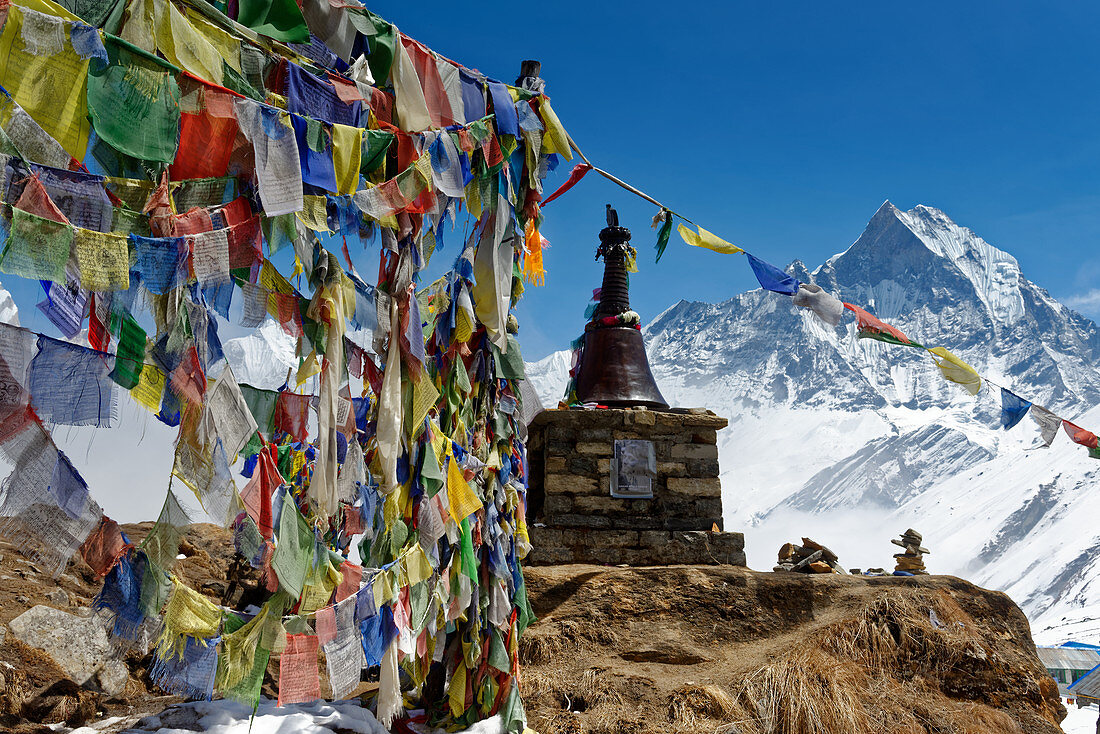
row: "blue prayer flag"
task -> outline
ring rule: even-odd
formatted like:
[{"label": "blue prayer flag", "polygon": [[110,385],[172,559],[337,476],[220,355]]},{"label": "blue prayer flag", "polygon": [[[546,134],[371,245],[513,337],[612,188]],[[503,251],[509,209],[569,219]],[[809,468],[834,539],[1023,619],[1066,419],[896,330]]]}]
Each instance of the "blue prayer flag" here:
[{"label": "blue prayer flag", "polygon": [[1006,389],[1001,388],[1002,405],[1001,422],[1002,427],[1007,431],[1017,425],[1024,417],[1032,406],[1032,403],[1023,399]]},{"label": "blue prayer flag", "polygon": [[749,253],[745,253],[754,272],[762,288],[771,291],[788,295],[793,295],[798,291],[799,283],[797,279],[772,265],[755,257]]}]

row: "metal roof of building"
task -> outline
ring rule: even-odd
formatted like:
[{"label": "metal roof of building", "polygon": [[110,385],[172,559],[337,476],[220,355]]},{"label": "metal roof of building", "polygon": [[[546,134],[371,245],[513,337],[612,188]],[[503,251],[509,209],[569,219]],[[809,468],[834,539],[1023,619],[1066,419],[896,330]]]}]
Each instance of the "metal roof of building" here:
[{"label": "metal roof of building", "polygon": [[1079,679],[1067,688],[1077,695],[1100,699],[1100,676],[1097,672],[1100,668],[1099,664],[1086,675]]},{"label": "metal roof of building", "polygon": [[1090,670],[1100,664],[1100,652],[1095,650],[1069,647],[1039,647],[1037,652],[1045,667],[1049,669],[1084,670]]}]

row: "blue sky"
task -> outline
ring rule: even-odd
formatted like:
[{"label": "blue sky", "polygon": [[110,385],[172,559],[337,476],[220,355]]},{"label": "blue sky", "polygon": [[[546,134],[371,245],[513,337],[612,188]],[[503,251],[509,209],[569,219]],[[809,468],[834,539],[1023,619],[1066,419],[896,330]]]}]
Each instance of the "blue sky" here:
[{"label": "blue sky", "polygon": [[[416,3],[375,3],[371,8],[443,55],[512,82],[523,58],[539,59],[558,115],[590,159],[709,229],[782,267],[796,257],[813,267],[853,242],[884,199],[906,210],[919,203],[937,207],[1020,260],[1025,275],[1094,319],[1100,312],[1100,138],[1100,7],[1084,3],[699,3],[607,2],[504,3],[488,0],[474,4],[422,0]],[[641,269],[632,282],[632,303],[646,321],[680,298],[718,302],[757,285],[744,258],[697,251],[674,238],[660,264],[653,264],[652,206],[590,173],[573,191],[546,208],[547,284],[528,289],[519,313],[524,356],[531,360],[565,347],[583,329],[583,310],[603,271],[593,258],[605,202],[617,206],[622,223],[632,229]],[[566,164],[547,183],[550,190],[569,173]]]},{"label": "blue sky", "polygon": [[[1025,275],[1091,317],[1100,313],[1100,59],[1100,8],[1082,3],[924,3],[920,5],[787,3],[687,3],[623,2],[528,4],[484,0],[474,5],[424,0],[414,3],[370,3],[370,8],[440,53],[505,81],[513,81],[523,58],[539,59],[558,115],[589,158],[711,230],[781,267],[798,257],[812,268],[856,239],[883,199],[905,209],[921,203],[935,206],[1020,260]],[[652,206],[593,174],[545,210],[547,283],[528,288],[519,310],[521,344],[528,360],[565,348],[583,329],[583,313],[592,290],[600,284],[602,265],[592,259],[606,203],[612,203],[633,232],[641,270],[632,280],[632,303],[645,322],[681,298],[719,302],[757,285],[744,259],[686,247],[675,234],[661,263],[653,264]],[[49,333],[54,330],[33,308],[41,293],[36,284],[3,278],[20,304],[24,325]],[[366,276],[376,273],[377,249],[352,253]],[[453,234],[433,270],[455,257],[461,237]],[[547,181],[548,192],[567,176],[572,164],[563,164]]]},{"label": "blue sky", "polygon": [[[765,3],[664,3],[646,2],[466,3],[371,3],[371,8],[449,58],[503,80],[513,81],[522,58],[540,59],[556,111],[589,158],[711,230],[781,267],[797,257],[812,267],[851,244],[885,198],[906,209],[921,203],[935,206],[1019,259],[1026,276],[1095,319],[1100,313],[1100,52],[1100,8],[1085,4],[955,3],[877,4]],[[633,277],[632,302],[646,321],[681,298],[720,302],[757,285],[744,258],[690,248],[674,237],[661,263],[653,264],[652,207],[593,174],[546,210],[548,283],[528,290],[519,312],[524,355],[533,360],[564,347],[583,329],[583,311],[603,268],[592,259],[606,203],[616,205],[640,252],[641,272]],[[54,436],[75,459],[107,511],[122,521],[152,518],[162,502],[174,434],[128,403],[117,430],[59,429]],[[36,284],[5,275],[3,284],[14,292],[24,326],[55,334],[33,307],[42,294]],[[376,273],[377,249],[353,254],[364,276]],[[436,264],[455,257],[460,238],[452,236]],[[131,456],[121,483],[116,463],[98,457]],[[569,172],[564,164],[546,184],[551,191]]]}]

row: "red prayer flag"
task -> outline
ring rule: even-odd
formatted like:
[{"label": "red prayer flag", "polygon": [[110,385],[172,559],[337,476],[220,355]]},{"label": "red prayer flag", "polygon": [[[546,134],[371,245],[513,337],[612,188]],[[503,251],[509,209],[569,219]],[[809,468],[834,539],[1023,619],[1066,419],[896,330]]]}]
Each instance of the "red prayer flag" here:
[{"label": "red prayer flag", "polygon": [[1093,433],[1068,421],[1063,420],[1062,425],[1065,431],[1072,441],[1080,445],[1093,449],[1098,448],[1098,437]]},{"label": "red prayer flag", "polygon": [[587,163],[580,163],[575,165],[568,179],[554,192],[542,202],[541,206],[543,207],[566,192],[578,183],[593,167]]},{"label": "red prayer flag", "polygon": [[880,320],[863,309],[852,304],[844,303],[844,307],[856,314],[858,323],[858,327],[860,331],[867,331],[878,334],[882,334],[890,336],[905,344],[912,344],[911,340],[903,333],[898,329]]},{"label": "red prayer flag", "polygon": [[286,646],[280,661],[279,689],[277,705],[282,706],[292,703],[308,703],[321,698],[318,664],[319,641],[317,635],[287,635]]},{"label": "red prayer flag", "polygon": [[262,238],[259,214],[241,223],[230,227],[228,232],[229,254],[229,264],[231,269],[240,268],[251,268],[254,264],[263,263]]},{"label": "red prayer flag", "polygon": [[311,396],[305,395],[300,395],[284,391],[278,394],[275,411],[275,428],[294,437],[296,441],[305,442],[308,438],[307,426],[309,405]]},{"label": "red prayer flag", "polygon": [[401,40],[410,57],[420,82],[433,126],[440,127],[446,127],[455,123],[447,94],[437,68],[435,58],[428,50],[419,43],[401,33]]},{"label": "red prayer flag", "polygon": [[82,557],[98,578],[104,577],[133,545],[126,542],[117,523],[108,517],[104,515],[99,525],[88,537],[81,546],[79,551]]},{"label": "red prayer flag", "polygon": [[341,583],[337,586],[335,598],[338,603],[356,594],[360,587],[363,567],[346,560],[341,565],[340,570],[343,575]]},{"label": "red prayer flag", "polygon": [[335,639],[337,635],[335,608],[331,606],[327,606],[317,610],[316,615],[316,627],[317,637],[321,645],[323,645]]}]

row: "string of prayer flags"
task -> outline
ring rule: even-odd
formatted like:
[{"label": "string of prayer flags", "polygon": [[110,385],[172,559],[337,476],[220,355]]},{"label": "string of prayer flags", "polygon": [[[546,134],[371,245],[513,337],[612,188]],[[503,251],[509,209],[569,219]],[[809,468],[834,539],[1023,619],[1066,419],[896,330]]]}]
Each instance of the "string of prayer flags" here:
[{"label": "string of prayer flags", "polygon": [[963,386],[971,395],[975,395],[979,392],[981,385],[981,379],[977,372],[968,364],[946,349],[941,347],[936,347],[928,350],[933,356],[945,379]]},{"label": "string of prayer flags", "polygon": [[[570,140],[536,79],[514,88],[443,58],[361,7],[310,1],[246,0],[226,8],[139,0],[129,13],[82,9],[119,35],[85,25],[54,4],[12,9],[1,37],[0,79],[13,94],[0,100],[3,179],[0,270],[45,282],[41,312],[70,340],[86,326],[92,348],[1,327],[0,453],[16,466],[1,491],[4,534],[16,533],[59,570],[77,550],[105,584],[96,606],[112,616],[112,635],[129,646],[161,630],[150,676],[163,690],[192,698],[229,697],[255,705],[271,654],[281,654],[280,701],[319,697],[318,655],[324,650],[333,696],[353,693],[368,661],[382,666],[376,711],[388,723],[401,712],[403,682],[421,686],[432,663],[462,685],[451,728],[518,705],[503,692],[518,671],[501,639],[524,596],[515,581],[529,544],[522,515],[527,481],[521,463],[523,364],[514,332],[515,276],[541,283],[545,270],[540,208],[545,173],[572,156]],[[85,483],[39,422],[106,425],[113,422],[116,384],[179,434],[162,515],[136,549],[92,500]],[[222,609],[171,573],[189,517],[170,484],[177,477],[192,490],[205,510],[234,529],[235,549],[258,570],[271,598],[255,616]],[[238,288],[242,324],[256,328],[270,315],[294,342],[317,396],[241,386],[228,368],[211,310],[227,318]],[[420,288],[420,274],[443,243],[445,218],[475,217],[475,238],[440,284]],[[383,242],[377,287],[359,279],[350,252],[368,232]],[[264,257],[293,246],[296,270],[286,278]],[[360,557],[381,570],[371,575],[344,558],[358,538]],[[470,431],[488,448],[488,461],[464,450]],[[248,483],[239,494],[230,467],[243,457]],[[476,580],[487,588],[488,607],[471,605]],[[370,335],[346,343],[347,318]],[[345,383],[345,367],[365,388],[360,398]],[[320,441],[306,432],[315,400]],[[488,668],[472,658],[474,648],[492,651]],[[445,537],[459,545],[458,554],[445,553]],[[316,613],[316,636],[302,616]],[[338,242],[348,268],[328,248]],[[270,44],[255,32],[295,45]],[[383,475],[379,488],[367,460]]]},{"label": "string of prayer flags", "polygon": [[770,291],[788,295],[793,295],[799,291],[800,281],[772,265],[756,257],[750,253],[746,253],[750,265],[762,288]]},{"label": "string of prayer flags", "polygon": [[1001,419],[1001,425],[1004,430],[1008,430],[1016,426],[1025,416],[1032,407],[1032,403],[1022,398],[1008,390],[1002,387],[1001,390],[1002,406]]},{"label": "string of prayer flags", "polygon": [[693,246],[706,248],[724,254],[734,254],[744,252],[743,249],[726,241],[701,227],[697,228],[696,233],[683,224],[679,224],[678,229],[679,234],[686,243]]}]

